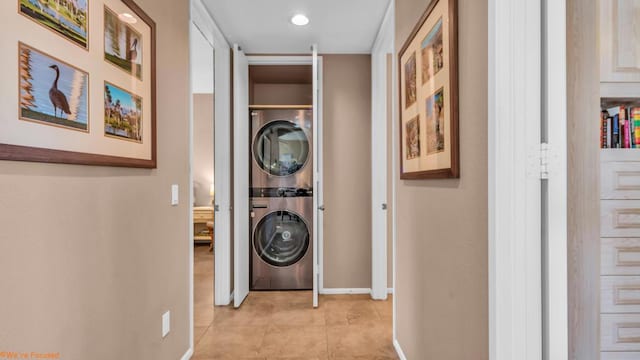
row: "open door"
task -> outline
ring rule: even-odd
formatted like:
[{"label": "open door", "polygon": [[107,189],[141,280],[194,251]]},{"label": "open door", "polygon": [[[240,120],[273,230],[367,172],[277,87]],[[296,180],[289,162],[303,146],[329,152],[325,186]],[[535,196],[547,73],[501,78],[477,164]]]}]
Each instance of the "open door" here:
[{"label": "open door", "polygon": [[234,255],[234,307],[239,308],[249,292],[249,246],[250,242],[249,227],[250,220],[249,215],[249,146],[247,134],[249,134],[249,72],[248,59],[237,44],[234,44],[233,51],[233,164],[234,171],[233,199]]},{"label": "open door", "polygon": [[320,274],[319,253],[320,247],[317,245],[322,243],[323,215],[324,207],[323,202],[322,149],[322,117],[319,105],[320,88],[319,84],[320,74],[319,61],[317,49],[317,45],[312,45],[313,61],[312,69],[313,75],[313,138],[313,157],[314,171],[313,173],[314,193],[313,240],[313,307],[318,307],[318,296],[320,284]]}]

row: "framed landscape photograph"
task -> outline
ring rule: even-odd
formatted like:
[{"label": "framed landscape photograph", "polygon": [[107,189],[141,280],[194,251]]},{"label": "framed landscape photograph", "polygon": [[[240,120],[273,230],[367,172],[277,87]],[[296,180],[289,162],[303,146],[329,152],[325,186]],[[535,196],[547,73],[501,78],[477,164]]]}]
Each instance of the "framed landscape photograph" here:
[{"label": "framed landscape photograph", "polygon": [[458,92],[457,25],[457,0],[432,0],[424,13],[405,42],[398,55],[399,66],[400,116],[400,153],[401,179],[419,179],[456,178],[460,177],[459,158]]},{"label": "framed landscape photograph", "polygon": [[106,136],[142,143],[142,98],[105,81],[105,112],[104,116],[105,126],[104,131]]},{"label": "framed landscape photograph", "polygon": [[[0,160],[142,168],[157,168],[156,117],[156,24],[133,0],[18,0],[18,10],[14,0],[0,1],[0,12],[8,15],[2,19],[9,31],[5,33],[5,41],[0,42],[0,52],[8,55],[0,58],[0,74],[5,81],[0,82],[0,105],[6,110],[0,118]],[[88,18],[99,20],[94,22],[92,37],[100,46],[88,47]],[[41,27],[45,27],[62,36],[54,35]],[[104,47],[100,42],[100,36],[105,39]]]},{"label": "framed landscape photograph", "polygon": [[85,49],[89,49],[88,38],[88,22],[89,18],[88,7],[88,0],[18,0],[19,12],[28,18],[60,35],[79,46]]},{"label": "framed landscape photograph", "polygon": [[143,42],[142,35],[126,22],[131,22],[130,18],[117,14],[106,6],[104,8],[104,55],[106,61],[137,78],[142,81],[143,51]]}]

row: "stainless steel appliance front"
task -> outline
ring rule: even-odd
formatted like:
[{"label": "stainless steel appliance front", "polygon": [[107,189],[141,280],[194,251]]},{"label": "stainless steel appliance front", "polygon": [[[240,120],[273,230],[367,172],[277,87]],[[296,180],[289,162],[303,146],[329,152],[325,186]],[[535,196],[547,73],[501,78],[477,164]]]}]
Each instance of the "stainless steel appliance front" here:
[{"label": "stainless steel appliance front", "polygon": [[252,218],[251,290],[308,290],[313,288],[313,197],[275,197],[251,198]]},{"label": "stainless steel appliance front", "polygon": [[312,154],[313,144],[312,128],[313,124],[312,111],[303,109],[298,110],[286,109],[270,109],[266,110],[252,110],[252,137],[251,150],[252,154],[251,177],[252,188],[312,188],[313,176],[313,158]]}]

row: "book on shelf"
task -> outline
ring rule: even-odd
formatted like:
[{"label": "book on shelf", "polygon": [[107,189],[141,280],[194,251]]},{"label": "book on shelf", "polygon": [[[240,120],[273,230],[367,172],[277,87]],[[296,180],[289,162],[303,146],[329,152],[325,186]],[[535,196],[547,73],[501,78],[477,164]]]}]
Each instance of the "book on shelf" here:
[{"label": "book on shelf", "polygon": [[601,110],[600,123],[600,148],[621,148],[625,149],[636,148],[640,148],[640,100],[637,106],[616,106]]}]

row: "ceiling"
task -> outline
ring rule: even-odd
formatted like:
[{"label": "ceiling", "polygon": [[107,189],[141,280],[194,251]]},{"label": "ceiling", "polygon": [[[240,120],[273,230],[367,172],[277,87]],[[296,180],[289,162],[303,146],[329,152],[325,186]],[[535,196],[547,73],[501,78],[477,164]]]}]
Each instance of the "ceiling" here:
[{"label": "ceiling", "polygon": [[[202,0],[231,45],[237,42],[247,54],[276,54],[308,53],[311,45],[316,42],[320,53],[370,53],[370,51],[390,0]],[[300,27],[292,24],[289,18],[298,13],[302,13],[309,17],[310,23],[306,26]]]}]

